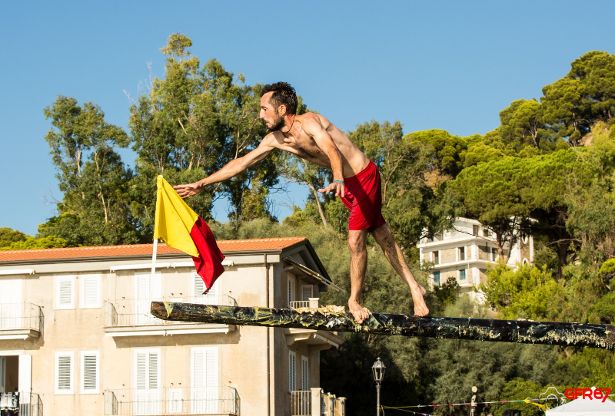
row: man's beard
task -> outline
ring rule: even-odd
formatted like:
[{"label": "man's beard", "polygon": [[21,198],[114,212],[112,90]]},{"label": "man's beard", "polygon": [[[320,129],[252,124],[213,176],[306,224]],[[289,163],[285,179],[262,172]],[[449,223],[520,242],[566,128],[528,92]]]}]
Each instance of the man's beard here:
[{"label": "man's beard", "polygon": [[284,119],[281,117],[277,117],[279,118],[275,121],[274,122],[271,127],[268,127],[268,131],[271,132],[277,131],[281,129],[284,125]]}]

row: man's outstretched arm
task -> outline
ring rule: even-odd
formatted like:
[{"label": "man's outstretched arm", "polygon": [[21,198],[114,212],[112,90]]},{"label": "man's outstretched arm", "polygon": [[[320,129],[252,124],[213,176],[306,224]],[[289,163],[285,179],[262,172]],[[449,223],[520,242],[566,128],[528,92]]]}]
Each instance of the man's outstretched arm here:
[{"label": "man's outstretched arm", "polygon": [[200,193],[205,186],[226,180],[237,175],[265,158],[274,148],[273,143],[274,138],[268,135],[261,142],[258,147],[245,155],[239,158],[230,161],[219,170],[208,176],[196,182],[188,184],[183,184],[172,186],[182,198],[190,197]]}]

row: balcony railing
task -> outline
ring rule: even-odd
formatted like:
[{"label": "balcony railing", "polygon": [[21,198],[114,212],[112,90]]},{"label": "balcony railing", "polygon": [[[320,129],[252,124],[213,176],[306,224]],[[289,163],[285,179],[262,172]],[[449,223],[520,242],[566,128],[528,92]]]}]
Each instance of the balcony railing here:
[{"label": "balcony railing", "polygon": [[293,391],[290,394],[291,416],[345,416],[345,398],[336,396],[330,393],[325,393],[319,388],[313,388],[309,390]]},{"label": "balcony railing", "polygon": [[297,309],[306,308],[317,309],[319,306],[319,298],[310,298],[309,300],[297,301],[291,301],[288,306],[292,309]]},{"label": "balcony railing", "polygon": [[39,395],[34,393],[12,392],[0,393],[0,414],[5,415],[34,416],[43,416],[43,409],[42,402]]},{"label": "balcony railing", "polygon": [[105,416],[170,415],[188,415],[192,416],[203,415],[221,415],[236,416],[240,414],[240,401],[239,396],[235,388],[225,386],[221,387],[199,388],[190,388],[172,387],[157,389],[108,390],[104,392],[105,400]]},{"label": "balcony railing", "polygon": [[[150,314],[150,300],[135,300],[123,299],[113,302],[105,301],[105,326],[109,328],[146,326],[162,326],[177,325],[172,321],[167,321],[156,318]],[[202,297],[180,298],[173,298],[173,302],[197,303],[201,304],[206,303],[207,298]],[[233,306],[237,305],[236,300],[230,296],[226,295],[222,295],[214,303],[222,305]]]},{"label": "balcony railing", "polygon": [[25,302],[20,303],[0,303],[0,331],[27,331],[25,332],[33,331],[40,334],[42,325],[42,311],[40,306]]}]

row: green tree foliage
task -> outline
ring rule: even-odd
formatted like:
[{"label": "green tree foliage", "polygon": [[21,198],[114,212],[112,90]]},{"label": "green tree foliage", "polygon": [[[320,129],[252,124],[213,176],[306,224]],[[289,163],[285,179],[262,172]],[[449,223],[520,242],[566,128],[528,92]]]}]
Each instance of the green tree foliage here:
[{"label": "green tree foliage", "polygon": [[67,245],[67,241],[61,238],[52,236],[48,237],[33,237],[19,231],[6,227],[0,227],[0,250],[18,250],[31,249],[54,248],[64,247]]},{"label": "green tree foliage", "polygon": [[559,307],[563,301],[564,291],[563,284],[557,281],[547,269],[541,270],[533,266],[523,265],[514,271],[503,265],[499,265],[488,272],[488,282],[483,288],[488,302],[495,308],[504,319],[515,319],[554,320],[559,317]]},{"label": "green tree foliage", "polygon": [[5,247],[9,246],[14,243],[19,242],[25,241],[28,236],[22,232],[6,227],[0,227],[0,247]]},{"label": "green tree foliage", "polygon": [[[139,213],[144,231],[149,235],[153,224],[153,211],[155,196],[155,176],[162,173],[171,183],[196,181],[217,170],[230,161],[253,149],[266,133],[258,118],[259,104],[258,88],[245,85],[241,76],[236,77],[214,59],[201,66],[198,58],[190,53],[191,40],[182,34],[174,34],[169,37],[167,46],[162,50],[167,58],[165,79],[155,79],[149,93],[143,96],[131,108],[130,126],[133,148],[137,153],[137,174],[132,183],[134,203],[132,208]],[[209,219],[214,199],[219,195],[227,196],[232,205],[231,219],[237,226],[241,221],[263,216],[271,216],[267,208],[267,200],[270,188],[277,183],[278,177],[275,160],[270,158],[237,177],[209,189],[191,200],[191,204],[198,213]]]},{"label": "green tree foliage", "polygon": [[541,104],[535,100],[516,100],[508,107],[500,112],[500,127],[498,128],[501,140],[517,152],[528,146],[532,146],[539,149],[552,150],[554,144],[553,139],[544,127],[541,117]]},{"label": "green tree foliage", "polygon": [[590,132],[591,126],[598,121],[609,121],[615,114],[615,56],[606,52],[594,51],[585,54],[573,62],[570,72],[563,78],[543,88],[542,111],[542,120],[545,126],[555,133],[559,137],[567,140],[569,144],[575,146],[580,144],[583,137]]},{"label": "green tree foliage", "polygon": [[45,137],[51,149],[52,160],[58,171],[57,175],[60,189],[63,193],[63,200],[58,203],[58,214],[39,227],[39,233],[44,237],[56,236],[65,239],[69,245],[131,243],[139,240],[136,228],[136,220],[130,210],[130,201],[128,183],[133,173],[122,163],[116,148],[128,145],[128,137],[122,129],[105,121],[103,111],[90,102],[80,106],[74,98],[59,97],[54,104],[45,109],[45,116],[50,119],[53,127]]}]

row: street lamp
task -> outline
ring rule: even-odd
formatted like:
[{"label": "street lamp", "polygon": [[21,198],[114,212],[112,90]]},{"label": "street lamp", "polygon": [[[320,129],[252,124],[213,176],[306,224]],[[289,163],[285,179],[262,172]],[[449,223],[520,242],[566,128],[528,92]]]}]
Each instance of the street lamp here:
[{"label": "street lamp", "polygon": [[372,367],[373,377],[376,383],[377,395],[377,411],[376,416],[380,416],[380,386],[383,379],[386,367],[379,357],[374,363]]},{"label": "street lamp", "polygon": [[478,390],[476,386],[472,386],[472,392],[470,410],[470,416],[474,416],[475,412],[476,404],[476,394]]}]

